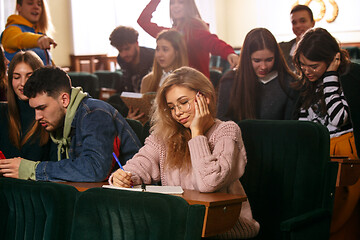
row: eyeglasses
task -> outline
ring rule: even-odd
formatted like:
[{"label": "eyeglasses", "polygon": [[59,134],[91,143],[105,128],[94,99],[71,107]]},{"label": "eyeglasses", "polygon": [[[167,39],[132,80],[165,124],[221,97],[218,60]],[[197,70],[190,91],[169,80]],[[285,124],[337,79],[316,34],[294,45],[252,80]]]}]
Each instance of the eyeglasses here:
[{"label": "eyeglasses", "polygon": [[317,70],[318,66],[311,66],[300,64],[300,67],[303,72],[307,71],[306,70],[311,73],[315,73]]},{"label": "eyeglasses", "polygon": [[171,107],[169,106],[170,111],[173,113],[177,110],[175,108],[177,107],[179,111],[184,112],[189,112],[191,110],[191,106],[190,101],[194,100],[196,98],[191,98],[193,99],[185,99]]}]

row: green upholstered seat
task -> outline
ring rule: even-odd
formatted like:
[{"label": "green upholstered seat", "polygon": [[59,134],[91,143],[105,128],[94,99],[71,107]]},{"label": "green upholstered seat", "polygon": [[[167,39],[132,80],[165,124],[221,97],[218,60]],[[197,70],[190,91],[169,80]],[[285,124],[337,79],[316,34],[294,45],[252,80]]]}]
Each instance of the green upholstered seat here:
[{"label": "green upholstered seat", "polygon": [[349,106],[351,118],[352,123],[354,132],[355,143],[358,155],[360,155],[360,61],[358,64],[352,63],[351,66],[351,70],[348,74],[341,76],[340,80],[347,102]]},{"label": "green upholstered seat", "polygon": [[123,88],[122,77],[123,75],[121,71],[113,71],[99,70],[94,72],[94,74],[97,75],[97,76],[99,80],[99,87],[102,88],[108,88],[115,89],[118,91],[117,92],[121,93]]},{"label": "green upholstered seat", "polygon": [[248,162],[243,176],[240,180],[244,187],[252,209],[254,218],[260,223],[260,233],[256,239],[329,239],[329,234],[335,186],[337,174],[337,164],[329,161],[329,133],[325,127],[316,123],[300,121],[293,121],[247,120],[239,122],[247,154]]},{"label": "green upholstered seat", "polygon": [[76,240],[88,239],[86,240],[97,239],[108,240],[113,239],[120,240],[124,239],[128,240],[147,239],[159,240],[164,239],[168,240],[185,239],[192,240],[201,238],[201,234],[205,209],[203,205],[190,205],[182,198],[170,195],[144,192],[136,192],[110,189],[94,188],[81,193],[76,203],[71,239]]},{"label": "green upholstered seat", "polygon": [[55,183],[45,182],[39,182],[7,178],[0,178],[0,210],[1,214],[0,227],[0,239],[17,240],[35,240],[39,239],[60,240],[69,239],[72,221],[73,211],[75,203],[77,191],[74,187]]},{"label": "green upholstered seat", "polygon": [[130,126],[134,131],[142,144],[144,144],[145,139],[149,136],[149,131],[150,127],[148,122],[146,122],[143,126],[142,123],[140,121],[127,118],[126,119],[126,120]]},{"label": "green upholstered seat", "polygon": [[99,80],[97,76],[97,75],[91,73],[85,72],[68,72],[69,77],[71,78],[72,86],[76,87],[80,86],[83,90],[84,91],[89,93],[91,97],[95,98],[99,98],[99,94],[100,90],[99,85]]}]

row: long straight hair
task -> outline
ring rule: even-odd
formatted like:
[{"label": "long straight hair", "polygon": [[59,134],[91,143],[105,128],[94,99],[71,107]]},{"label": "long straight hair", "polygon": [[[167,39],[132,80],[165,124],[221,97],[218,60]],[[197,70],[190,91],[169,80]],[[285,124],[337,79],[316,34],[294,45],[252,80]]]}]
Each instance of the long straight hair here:
[{"label": "long straight hair", "polygon": [[[47,2],[46,0],[41,0],[42,14],[41,12],[40,18],[37,24],[36,25],[36,29],[42,33],[51,35],[53,33],[54,29],[52,24],[51,17]],[[22,6],[23,2],[23,0],[17,0],[16,4]]]},{"label": "long straight hair", "polygon": [[[181,33],[173,29],[168,29],[170,30],[165,30],[159,33],[156,40],[157,42],[162,39],[167,40],[171,44],[174,49],[176,54],[176,58],[174,59],[174,63],[172,63],[173,69],[171,70],[174,70],[180,67],[184,66],[188,66],[188,57],[186,45]],[[156,59],[154,59],[153,64],[153,73],[152,78],[149,89],[150,92],[156,92],[159,87],[160,80],[163,74],[163,69],[159,64]]]},{"label": "long straight hair", "polygon": [[285,79],[286,75],[289,75],[296,79],[295,75],[291,71],[287,65],[282,52],[275,38],[270,31],[265,28],[255,28],[246,35],[243,45],[241,49],[240,58],[234,81],[233,89],[231,94],[229,108],[226,116],[235,121],[246,119],[256,119],[256,107],[258,95],[257,86],[258,77],[257,76],[252,65],[251,55],[257,51],[266,49],[274,53],[274,65],[272,69],[277,71],[278,73],[279,82],[282,88],[285,89]]},{"label": "long straight hair", "polygon": [[[181,21],[174,19],[171,13],[171,8],[170,11],[170,17],[172,22],[173,28],[175,28],[179,31],[183,33],[184,33],[184,37],[186,42],[192,37],[191,34],[192,29],[203,29],[209,31],[208,25],[203,21],[194,0],[183,0],[184,3],[185,13],[184,19]],[[170,2],[169,9],[171,5],[174,0],[170,0]]]},{"label": "long straight hair", "polygon": [[14,91],[12,82],[13,80],[13,74],[16,67],[19,63],[24,63],[30,66],[33,71],[43,66],[43,62],[34,52],[30,51],[19,51],[13,58],[9,65],[8,78],[9,83],[7,90],[8,110],[8,114],[9,122],[8,120],[9,130],[9,138],[12,144],[19,149],[35,135],[40,136],[40,144],[41,146],[46,144],[48,140],[49,136],[45,129],[40,126],[38,122],[34,120],[26,134],[22,138],[21,133],[21,128],[20,113],[16,101],[17,96]]},{"label": "long straight hair", "polygon": [[320,28],[315,28],[313,29],[309,29],[302,37],[298,44],[293,59],[294,59],[294,63],[301,80],[294,85],[296,89],[300,90],[300,95],[303,99],[301,108],[307,109],[314,103],[320,101],[322,114],[326,112],[325,102],[323,98],[323,91],[317,91],[318,86],[321,81],[324,79],[320,77],[317,81],[311,82],[308,79],[301,69],[300,56],[301,54],[311,61],[317,61],[315,62],[323,61],[328,67],[333,60],[336,54],[340,51],[340,64],[338,70],[340,75],[345,72],[347,67],[350,62],[348,51],[341,49],[337,41],[326,29]]},{"label": "long straight hair", "polygon": [[216,115],[216,96],[214,88],[209,79],[199,71],[189,67],[181,67],[169,75],[163,84],[159,89],[156,96],[151,122],[152,127],[150,131],[159,138],[166,144],[167,152],[167,156],[165,166],[171,168],[178,168],[188,170],[191,168],[190,152],[189,151],[188,142],[191,138],[191,134],[190,130],[179,123],[175,121],[167,104],[166,97],[166,93],[174,86],[179,86],[187,88],[195,92],[201,92],[205,97],[209,99],[209,110],[214,119]]}]

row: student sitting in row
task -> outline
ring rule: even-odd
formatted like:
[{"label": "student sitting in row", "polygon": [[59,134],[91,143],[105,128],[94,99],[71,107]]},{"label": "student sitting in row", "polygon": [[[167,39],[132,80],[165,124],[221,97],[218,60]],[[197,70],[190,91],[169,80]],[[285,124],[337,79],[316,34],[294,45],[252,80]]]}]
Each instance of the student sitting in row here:
[{"label": "student sitting in row", "polygon": [[141,93],[152,92],[156,92],[162,84],[167,76],[173,71],[178,68],[184,66],[188,66],[188,59],[186,46],[182,36],[178,31],[170,29],[171,30],[165,30],[159,33],[156,40],[157,46],[155,52],[155,57],[153,63],[153,67],[152,72],[145,76],[142,80],[140,91]]},{"label": "student sitting in row", "polygon": [[237,69],[229,72],[224,75],[220,82],[219,93],[218,112],[217,117],[222,120],[229,119],[236,121],[247,119],[260,119],[279,120],[292,119],[298,93],[289,86],[297,78],[288,67],[277,42],[275,38],[270,31],[264,28],[255,28],[246,35],[240,56],[240,61]]},{"label": "student sitting in row", "polygon": [[[41,59],[32,51],[28,51],[24,52],[18,52],[13,58],[9,65],[7,95],[8,103],[1,105],[0,118],[0,150],[2,151],[8,162],[21,158],[36,161],[46,161],[50,159],[50,149],[49,134],[41,127],[39,123],[35,121],[35,112],[29,105],[28,97],[23,94],[24,86],[28,79],[35,70],[43,66]],[[18,176],[3,172],[5,177],[16,177]],[[0,168],[4,170],[5,166],[1,165]]]},{"label": "student sitting in row", "polygon": [[[311,121],[319,123],[327,127],[330,134],[330,155],[337,155],[346,156],[352,159],[357,159],[358,155],[355,144],[353,124],[350,117],[351,113],[359,110],[351,107],[359,106],[360,74],[360,65],[350,62],[348,53],[340,48],[336,40],[327,30],[320,28],[315,28],[307,31],[301,39],[295,52],[294,59],[295,65],[301,75],[301,80],[297,86],[300,90],[299,113],[299,120]],[[351,223],[359,223],[360,219],[360,215],[356,207],[359,203],[360,193],[360,179],[357,183],[348,187],[338,187],[335,194],[334,207],[331,228],[331,239],[348,239],[345,234],[349,234],[355,239],[359,239],[360,233],[358,226]]]},{"label": "student sitting in row", "polygon": [[[235,122],[223,122],[215,118],[215,91],[213,85],[203,74],[196,70],[188,67],[182,67],[170,74],[157,92],[154,114],[152,116],[151,135],[146,139],[145,144],[133,158],[127,162],[124,167],[125,171],[120,169],[113,173],[109,179],[109,183],[116,186],[127,187],[143,183],[148,184],[161,181],[162,185],[178,185],[185,189],[196,190],[202,192],[224,192],[236,194],[246,194],[239,180],[244,172],[247,160],[240,129]],[[244,202],[237,224],[232,229],[221,236],[229,238],[247,238],[256,236],[259,230],[259,224],[253,219],[249,202]]]},{"label": "student sitting in row", "polygon": [[70,78],[63,70],[53,67],[46,67],[34,71],[22,90],[24,94],[29,100],[29,105],[35,109],[35,120],[50,134],[51,140],[57,144],[57,161],[51,161],[35,162],[20,158],[0,160],[0,172],[7,176],[25,179],[48,181],[98,182],[105,180],[112,169],[112,155],[115,136],[118,136],[121,142],[120,153],[120,159],[124,165],[139,149],[141,144],[136,135],[123,117],[112,107],[103,101],[91,98],[79,88],[72,88]]},{"label": "student sitting in row", "polygon": [[46,35],[52,26],[46,0],[17,0],[16,7],[17,14],[11,15],[7,20],[6,27],[1,36],[1,41],[5,51],[5,55],[10,62],[16,53],[21,50],[33,50],[42,60],[44,65],[52,65],[52,59],[49,51],[51,46],[56,47],[57,43],[50,37]]}]

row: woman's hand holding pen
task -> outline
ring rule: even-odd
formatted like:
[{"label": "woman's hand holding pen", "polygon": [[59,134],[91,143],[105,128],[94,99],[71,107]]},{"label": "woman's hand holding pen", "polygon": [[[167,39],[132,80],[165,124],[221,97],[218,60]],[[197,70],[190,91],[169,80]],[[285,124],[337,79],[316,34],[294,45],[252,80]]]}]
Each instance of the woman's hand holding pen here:
[{"label": "woman's hand holding pen", "polygon": [[113,173],[112,180],[113,185],[119,187],[124,187],[129,188],[133,186],[133,182],[131,178],[132,176],[132,174],[121,169],[118,169],[117,171]]},{"label": "woman's hand holding pen", "polygon": [[330,64],[327,69],[327,71],[337,71],[340,64],[341,63],[340,52],[338,52],[334,57],[333,61]]},{"label": "woman's hand holding pen", "polygon": [[191,133],[193,138],[200,135],[204,135],[205,132],[213,125],[214,121],[209,110],[208,103],[209,105],[209,100],[204,96],[200,93],[198,92],[195,97],[194,103],[195,109],[195,115],[192,122],[190,126]]},{"label": "woman's hand holding pen", "polygon": [[54,49],[57,45],[57,43],[51,38],[45,35],[44,35],[40,37],[37,42],[38,43],[38,47],[45,50],[46,49],[50,49],[50,46],[53,45]]}]

